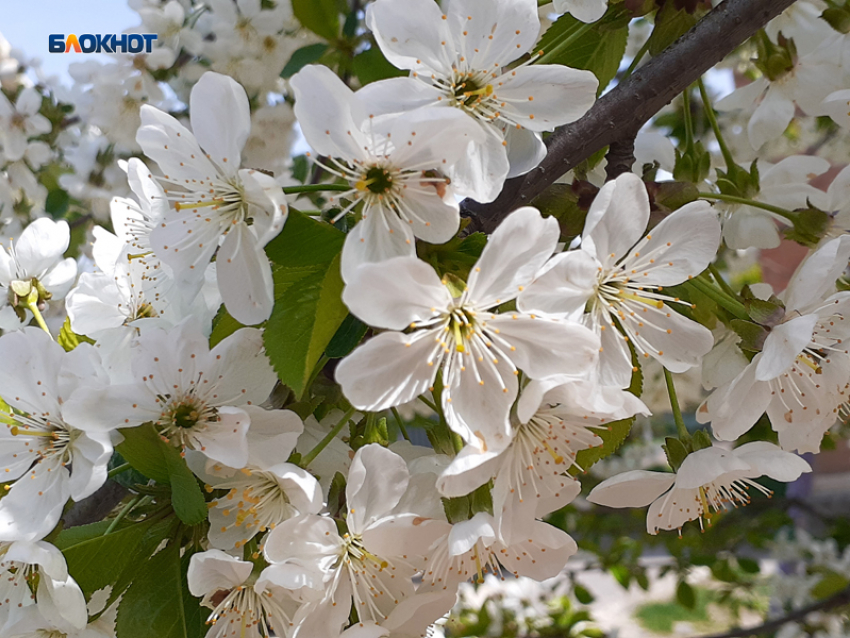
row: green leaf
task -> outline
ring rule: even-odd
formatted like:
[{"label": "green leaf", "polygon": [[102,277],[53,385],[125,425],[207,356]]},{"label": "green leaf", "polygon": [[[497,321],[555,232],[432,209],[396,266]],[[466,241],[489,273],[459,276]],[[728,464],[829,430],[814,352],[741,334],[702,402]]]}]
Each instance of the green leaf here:
[{"label": "green leaf", "polygon": [[342,11],[338,0],[292,0],[292,7],[294,15],[305,28],[328,40],[333,40],[338,37],[340,30],[340,22],[339,17]]},{"label": "green leaf", "polygon": [[206,616],[200,608],[198,601],[189,593],[183,564],[181,560],[179,544],[173,543],[156,554],[139,568],[135,578],[119,604],[116,623],[116,635],[121,638],[200,638],[206,634],[207,628],[204,623]]},{"label": "green leaf", "polygon": [[165,453],[169,449],[151,424],[119,430],[125,439],[116,449],[131,466],[146,476],[160,483],[168,484],[170,480],[169,468]]},{"label": "green leaf", "polygon": [[57,341],[67,353],[76,348],[81,343],[94,343],[94,341],[84,336],[78,335],[72,331],[70,324],[70,317],[67,316],[57,337]]},{"label": "green leaf", "polygon": [[739,345],[741,349],[753,352],[760,352],[770,331],[755,323],[738,319],[734,319],[729,323],[732,330],[741,337],[741,341]]},{"label": "green leaf", "polygon": [[172,507],[180,520],[187,525],[198,525],[206,520],[208,510],[204,496],[198,481],[176,449],[174,454],[164,453],[168,469],[171,492]]},{"label": "green leaf", "polygon": [[328,224],[315,221],[301,214],[291,212],[282,233],[266,247],[266,252],[276,265],[273,271],[275,290],[275,306],[264,332],[264,341],[269,358],[281,381],[292,389],[300,397],[303,393],[318,361],[348,314],[341,298],[343,284],[339,269],[339,255],[345,235]]},{"label": "green leaf", "polygon": [[599,94],[615,76],[625,51],[628,37],[628,21],[622,22],[619,7],[613,7],[606,16],[598,22],[587,26],[568,14],[562,15],[543,35],[537,48],[547,52],[556,52],[551,56],[547,56],[546,63],[562,64],[573,68],[593,71],[599,81]]},{"label": "green leaf", "polygon": [[666,2],[656,15],[655,25],[648,41],[648,50],[651,56],[656,56],[694,26],[697,21],[697,17],[683,9],[677,9],[674,2]]},{"label": "green leaf", "polygon": [[69,571],[87,597],[96,591],[114,583],[129,564],[134,555],[134,551],[151,528],[151,523],[143,522],[120,527],[107,535],[103,535],[111,521],[102,521],[98,523],[63,530],[56,539],[55,544],[61,550],[67,562]]},{"label": "green leaf", "polygon": [[666,437],[663,447],[668,463],[674,472],[678,470],[689,453],[688,450],[685,446],[679,439],[672,437]]},{"label": "green leaf", "polygon": [[745,573],[755,574],[760,572],[760,567],[758,561],[748,558],[738,557],[737,560],[739,566]]},{"label": "green leaf", "polygon": [[[612,422],[607,425],[607,430],[594,430],[603,439],[603,445],[579,451],[576,456],[576,464],[585,472],[598,461],[611,455],[621,446],[628,436],[635,419],[631,418]],[[571,474],[576,475],[579,471],[574,465],[570,470]]]},{"label": "green leaf", "polygon": [[850,586],[850,580],[846,577],[835,572],[829,572],[812,588],[811,592],[814,597],[818,599],[829,597],[841,591]]},{"label": "green leaf", "polygon": [[45,211],[49,213],[54,217],[60,217],[68,210],[70,202],[70,196],[64,189],[58,188],[49,191],[45,203]]},{"label": "green leaf", "polygon": [[210,348],[214,347],[223,340],[244,326],[230,315],[222,304],[214,319],[212,331],[210,337]]},{"label": "green leaf", "polygon": [[399,69],[389,62],[377,46],[373,46],[355,56],[353,60],[353,70],[362,85],[389,78],[407,76],[408,72]]},{"label": "green leaf", "polygon": [[681,581],[677,587],[676,594],[676,598],[679,604],[687,609],[694,609],[696,606],[696,596],[693,588],[685,581]]},{"label": "green leaf", "polygon": [[332,359],[345,357],[359,344],[369,327],[354,316],[349,314],[344,320],[328,344],[325,350],[325,355]]},{"label": "green leaf", "polygon": [[592,603],[595,599],[591,593],[584,587],[580,585],[576,584],[573,589],[573,592],[577,600],[581,603],[586,605]]},{"label": "green leaf", "polygon": [[785,313],[785,309],[781,302],[776,303],[755,298],[745,301],[745,306],[750,317],[754,322],[763,326],[773,327],[779,323],[784,317]]},{"label": "green leaf", "polygon": [[280,74],[284,78],[289,78],[299,71],[307,65],[315,63],[319,61],[328,49],[328,45],[323,43],[316,43],[300,48],[294,52]]},{"label": "green leaf", "polygon": [[340,253],[345,237],[343,233],[328,223],[317,221],[301,213],[290,210],[286,223],[280,234],[267,245],[265,251],[270,260],[279,266],[296,267],[327,265]]}]

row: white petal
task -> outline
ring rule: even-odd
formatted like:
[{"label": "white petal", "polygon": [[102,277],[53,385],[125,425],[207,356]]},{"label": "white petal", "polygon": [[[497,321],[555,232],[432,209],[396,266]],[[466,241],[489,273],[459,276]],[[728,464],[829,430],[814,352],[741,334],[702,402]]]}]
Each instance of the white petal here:
[{"label": "white petal", "polygon": [[850,128],[850,89],[845,89],[834,92],[827,96],[823,101],[821,107],[825,114],[832,118],[838,125],[846,128]]},{"label": "white petal", "polygon": [[775,445],[765,441],[753,441],[735,449],[734,454],[740,459],[748,463],[757,476],[765,475],[782,482],[791,482],[797,480],[802,474],[811,472],[812,468],[805,460],[796,455],[784,451]]},{"label": "white petal", "polygon": [[246,325],[255,325],[268,319],[271,314],[274,303],[274,293],[271,266],[252,229],[243,222],[234,225],[228,233],[219,251],[216,262],[218,287],[227,310],[236,320]]},{"label": "white petal", "polygon": [[501,191],[510,169],[504,137],[498,127],[482,123],[480,125],[487,134],[481,143],[471,142],[467,148],[466,158],[453,166],[449,171],[453,188],[459,195],[469,197],[480,203],[487,203],[495,200]]},{"label": "white petal", "polygon": [[377,0],[366,7],[366,24],[373,34],[383,53],[392,64],[401,69],[424,69],[445,73],[451,69],[451,61],[456,57],[453,48],[454,44],[450,35],[447,22],[442,19],[442,12],[437,4],[423,3],[414,0]]},{"label": "white petal", "polygon": [[781,240],[775,222],[769,214],[747,206],[743,206],[734,211],[731,216],[724,222],[723,237],[730,249],[740,250],[752,247],[767,249],[779,247]]},{"label": "white petal", "polygon": [[279,464],[290,456],[295,447],[297,440],[304,428],[302,420],[293,412],[289,410],[268,410],[252,405],[244,405],[241,409],[247,413],[250,418],[250,428],[248,432],[247,439],[249,453],[249,464],[265,470]]},{"label": "white petal", "polygon": [[768,381],[777,377],[787,370],[794,362],[806,346],[811,342],[814,328],[819,319],[816,313],[795,317],[776,326],[772,329],[765,340],[760,359],[756,367],[755,377],[757,381]]},{"label": "white petal", "polygon": [[358,410],[377,411],[411,401],[431,387],[436,370],[433,365],[428,365],[435,347],[435,341],[439,336],[439,331],[421,331],[410,335],[394,332],[380,334],[359,347],[339,364],[335,372],[335,378],[342,387],[343,394]]},{"label": "white petal", "polygon": [[714,434],[719,440],[734,440],[750,429],[764,412],[772,398],[769,383],[755,381],[755,372],[757,363],[755,358],[727,387],[718,388],[697,411],[697,419],[701,422],[711,421]]},{"label": "white petal", "polygon": [[745,472],[749,469],[746,463],[737,457],[734,453],[718,447],[712,447],[699,450],[687,456],[680,467],[676,477],[676,487],[684,489],[692,489],[707,485],[727,474]]},{"label": "white petal", "polygon": [[452,0],[447,9],[448,25],[459,54],[465,58],[470,68],[487,70],[505,66],[530,50],[537,40],[540,24],[535,0],[492,1],[488,0]]},{"label": "white petal", "polygon": [[228,591],[243,584],[251,573],[253,567],[252,563],[240,560],[217,549],[214,549],[192,555],[187,573],[188,587],[193,596],[200,597],[218,590],[224,590]]},{"label": "white petal", "polygon": [[346,492],[346,499],[348,510],[347,521],[350,531],[354,534],[362,534],[369,526],[392,510],[401,498],[407,488],[409,475],[406,463],[400,456],[377,444],[370,444],[359,449],[355,455],[349,470]]},{"label": "white petal", "polygon": [[645,186],[640,178],[631,173],[624,173],[612,181],[607,182],[598,193],[589,210],[582,235],[583,241],[590,239],[595,249],[595,255],[604,266],[612,264],[625,254],[642,236],[649,220],[649,201]]},{"label": "white petal", "polygon": [[628,507],[643,507],[650,504],[670,488],[676,480],[676,475],[672,473],[653,472],[642,470],[635,470],[619,474],[602,482],[591,491],[587,498],[590,502],[609,507],[619,508]]},{"label": "white petal", "polygon": [[141,124],[135,139],[146,155],[156,161],[166,178],[176,180],[187,179],[205,183],[209,183],[217,174],[217,170],[205,155],[192,133],[171,116],[150,105],[145,104],[140,108]]},{"label": "white petal", "polygon": [[468,278],[468,299],[481,308],[487,308],[515,298],[532,279],[543,264],[554,252],[560,231],[555,218],[544,218],[536,208],[523,207],[510,214],[493,233]]},{"label": "white petal", "polygon": [[150,244],[156,256],[172,269],[177,279],[186,282],[197,282],[203,279],[205,270],[217,248],[222,233],[226,230],[217,218],[197,218],[198,209],[181,211],[169,211],[162,221],[153,228],[150,235]]},{"label": "white petal", "polygon": [[583,313],[587,301],[595,296],[599,270],[599,262],[588,253],[579,249],[558,254],[547,263],[545,272],[538,275],[532,283],[527,286],[517,299],[517,307],[526,312],[539,312],[562,316],[575,316]]},{"label": "white petal", "polygon": [[533,319],[531,315],[506,313],[495,317],[487,322],[488,327],[498,331],[498,337],[511,345],[511,350],[505,353],[516,365],[534,379],[563,374],[573,376],[585,375],[596,365],[601,342],[592,331],[577,323],[539,317]]},{"label": "white petal", "polygon": [[794,115],[795,107],[794,103],[785,96],[775,87],[770,87],[762,101],[753,114],[748,124],[748,136],[753,149],[758,150],[767,142],[777,138],[784,132]]},{"label": "white petal", "polygon": [[540,134],[525,128],[517,128],[509,125],[504,132],[508,160],[510,168],[506,178],[510,178],[525,174],[537,167],[547,154],[547,148]]},{"label": "white petal", "polygon": [[190,116],[192,129],[198,142],[204,150],[225,174],[234,175],[241,162],[241,152],[250,133],[251,126],[249,102],[244,89],[231,77],[212,72],[205,72],[192,89],[190,97]]},{"label": "white petal", "polygon": [[416,259],[416,255],[413,232],[409,224],[403,222],[395,211],[378,203],[365,209],[363,218],[347,235],[343,248],[340,266],[343,280],[349,282],[355,277],[359,267],[368,263],[379,264],[394,258]]},{"label": "white petal", "polygon": [[636,270],[630,280],[657,286],[669,286],[681,283],[691,276],[696,276],[704,270],[716,255],[721,235],[721,228],[717,214],[707,202],[699,201],[687,204],[670,215],[654,228],[646,238],[638,243],[623,265],[628,271]]},{"label": "white petal", "polygon": [[783,296],[788,311],[803,311],[809,306],[815,303],[834,290],[835,281],[844,271],[850,258],[850,236],[843,236],[824,243],[821,247],[806,259],[792,278]]},{"label": "white petal", "polygon": [[52,341],[42,330],[32,327],[10,334],[4,335],[0,340],[0,360],[3,364],[0,368],[0,394],[10,406],[31,414],[55,418],[60,418],[59,388],[57,381],[57,374],[61,367],[63,359],[63,352],[60,346]]},{"label": "white petal", "polygon": [[341,157],[348,160],[368,159],[368,153],[364,148],[367,144],[366,138],[360,130],[360,125],[366,118],[363,107],[357,100],[349,88],[327,67],[319,65],[307,65],[290,79],[290,83],[296,98],[294,110],[303,133],[308,142],[318,154],[333,157]]},{"label": "white petal", "polygon": [[451,296],[432,267],[424,262],[412,257],[398,257],[376,264],[365,264],[349,275],[348,284],[343,292],[343,301],[353,314],[365,322],[376,327],[399,330],[409,327],[411,323],[430,319],[446,309],[451,304]]},{"label": "white petal", "polygon": [[40,579],[38,589],[38,608],[43,616],[56,626],[61,626],[65,623],[69,623],[74,628],[81,630],[87,625],[88,616],[84,594],[74,579],[69,577],[65,580],[52,580],[48,578]]},{"label": "white petal", "polygon": [[246,437],[250,422],[248,415],[241,409],[229,406],[222,406],[217,409],[218,415],[218,420],[207,424],[203,429],[194,434],[199,450],[212,459],[234,468],[241,468],[246,465],[248,458],[248,447]]},{"label": "white petal", "polygon": [[[209,359],[213,364],[208,373],[210,379],[215,380],[214,389],[206,392],[218,394],[213,401],[219,405],[261,404],[268,398],[277,379],[265,353],[261,331],[253,328],[242,328],[217,344],[209,354]],[[199,353],[200,347],[194,352],[187,347],[180,359],[181,364],[186,368],[186,362],[191,360],[191,354]],[[184,336],[180,341],[186,341]]]},{"label": "white petal", "polygon": [[584,115],[596,100],[598,81],[595,75],[590,71],[578,70],[556,64],[551,65],[525,66],[505,74],[498,79],[499,86],[495,87],[494,99],[507,101],[511,106],[503,109],[503,117],[530,130],[537,131],[551,131],[556,127],[576,120]]},{"label": "white petal", "polygon": [[77,262],[72,258],[67,258],[55,264],[40,280],[45,289],[52,294],[52,299],[59,300],[63,299],[71,289],[77,276]]},{"label": "white petal", "polygon": [[554,0],[554,7],[557,12],[561,13],[568,12],[577,19],[583,22],[588,23],[596,22],[603,16],[607,8],[607,0]]},{"label": "white petal", "polygon": [[699,518],[703,513],[702,506],[697,489],[683,489],[674,487],[668,494],[658,499],[651,504],[647,512],[647,532],[654,535],[661,529],[669,530],[680,529],[685,523]]},{"label": "white petal", "polygon": [[0,540],[38,540],[47,535],[57,523],[70,496],[69,481],[69,470],[56,464],[48,473],[47,463],[41,462],[29,474],[25,475],[15,483],[0,502]]},{"label": "white petal", "polygon": [[39,218],[27,226],[14,246],[20,275],[25,275],[29,277],[39,277],[61,259],[62,255],[68,247],[70,239],[69,225],[63,220],[56,222],[48,218]]},{"label": "white petal", "polygon": [[463,496],[470,493],[487,482],[497,474],[503,459],[501,452],[483,452],[476,447],[466,445],[452,461],[439,478],[436,487],[442,495],[449,498]]},{"label": "white petal", "polygon": [[[454,191],[451,187],[445,188],[444,195],[432,184],[424,182],[417,186],[409,183],[403,194],[403,204],[417,215],[410,215],[411,221],[410,227],[417,238],[433,244],[441,244],[447,242],[457,233],[460,222],[459,208]],[[436,186],[443,187],[439,182]]]},{"label": "white petal", "polygon": [[765,90],[769,85],[769,81],[765,78],[760,78],[752,82],[736,89],[730,94],[719,100],[715,104],[715,109],[722,112],[740,109],[746,109],[751,108],[756,101],[761,97]]}]

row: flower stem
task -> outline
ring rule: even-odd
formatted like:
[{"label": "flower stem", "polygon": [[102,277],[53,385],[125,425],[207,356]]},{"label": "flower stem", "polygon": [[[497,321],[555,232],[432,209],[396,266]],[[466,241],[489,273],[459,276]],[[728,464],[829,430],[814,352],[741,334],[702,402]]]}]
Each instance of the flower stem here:
[{"label": "flower stem", "polygon": [[638,51],[627,69],[624,74],[623,79],[629,77],[636,69],[638,65],[642,59],[649,49],[649,39],[644,44]]},{"label": "flower stem", "polygon": [[38,307],[36,302],[30,301],[27,305],[27,307],[32,313],[38,326],[43,330],[49,335],[52,341],[53,337]]},{"label": "flower stem", "polygon": [[737,196],[719,193],[711,193],[699,192],[698,197],[705,199],[712,199],[722,201],[747,205],[769,211],[786,219],[793,223],[795,217],[794,213],[785,209],[761,202]]},{"label": "flower stem", "polygon": [[350,185],[340,184],[308,184],[306,185],[282,187],[283,192],[286,194],[309,193],[313,192],[334,191],[347,191],[351,189]]},{"label": "flower stem", "polygon": [[111,478],[127,470],[131,469],[131,464],[128,462],[126,462],[118,466],[117,466],[108,472],[107,477]]},{"label": "flower stem", "polygon": [[734,298],[737,296],[733,289],[729,285],[721,275],[716,266],[710,263],[708,266],[708,269],[711,274],[716,282],[724,292]]},{"label": "flower stem", "polygon": [[439,415],[440,411],[436,405],[436,404],[431,401],[420,395],[418,399],[430,408]]},{"label": "flower stem", "polygon": [[726,144],[719,127],[714,110],[701,77],[697,81],[702,101],[704,105],[706,116],[713,131],[728,169],[735,165],[734,157]]},{"label": "flower stem", "polygon": [[690,87],[689,87],[682,93],[683,105],[683,111],[685,130],[685,147],[688,151],[693,147],[693,119],[691,110]]},{"label": "flower stem", "polygon": [[410,438],[407,432],[402,419],[396,407],[392,407],[391,411],[396,421],[402,435],[405,440],[410,441]]},{"label": "flower stem", "polygon": [[749,316],[744,305],[740,301],[715,288],[710,282],[698,277],[696,277],[686,282],[696,289],[712,299],[716,303],[738,319],[749,320]]},{"label": "flower stem", "polygon": [[672,410],[678,434],[682,438],[689,437],[688,431],[684,423],[676,392],[671,373],[664,367],[664,373]]},{"label": "flower stem", "polygon": [[301,467],[306,469],[309,464],[317,457],[342,430],[347,424],[356,410],[353,406],[345,414],[342,418],[322,440],[306,455],[301,459]]},{"label": "flower stem", "polygon": [[103,534],[105,536],[110,534],[125,517],[129,514],[131,510],[135,508],[139,502],[143,497],[144,495],[138,494],[129,502],[122,509]]}]

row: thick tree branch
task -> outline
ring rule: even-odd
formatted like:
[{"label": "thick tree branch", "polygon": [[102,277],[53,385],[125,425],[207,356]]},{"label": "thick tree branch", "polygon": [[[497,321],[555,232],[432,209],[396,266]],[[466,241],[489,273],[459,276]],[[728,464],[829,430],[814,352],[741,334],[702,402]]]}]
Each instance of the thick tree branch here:
[{"label": "thick tree branch", "polygon": [[748,638],[752,636],[762,636],[774,632],[787,623],[802,620],[810,613],[832,609],[846,605],[850,605],[850,586],[828,598],[795,611],[785,616],[767,622],[761,625],[747,629],[736,628],[727,633],[702,636],[696,638]]},{"label": "thick tree branch", "polygon": [[580,119],[559,129],[547,140],[548,154],[537,168],[525,175],[507,181],[500,196],[493,203],[481,204],[472,200],[463,200],[462,215],[472,218],[469,230],[490,232],[515,208],[527,204],[558,178],[599,150],[616,142],[633,137],[646,122],[675,97],[782,11],[792,4],[795,0],[725,0],[682,37],[604,96]]}]

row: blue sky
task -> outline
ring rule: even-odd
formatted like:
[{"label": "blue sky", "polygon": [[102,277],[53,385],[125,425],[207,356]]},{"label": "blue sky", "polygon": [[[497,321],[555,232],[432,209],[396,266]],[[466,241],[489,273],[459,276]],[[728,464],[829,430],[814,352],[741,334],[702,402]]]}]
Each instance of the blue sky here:
[{"label": "blue sky", "polygon": [[22,49],[27,56],[40,58],[46,74],[59,74],[64,83],[70,83],[66,68],[70,63],[91,59],[91,56],[108,57],[102,54],[48,54],[48,36],[52,33],[76,34],[89,33],[119,33],[128,28],[139,24],[139,15],[130,10],[124,0],[0,0],[0,31],[13,47]]}]

